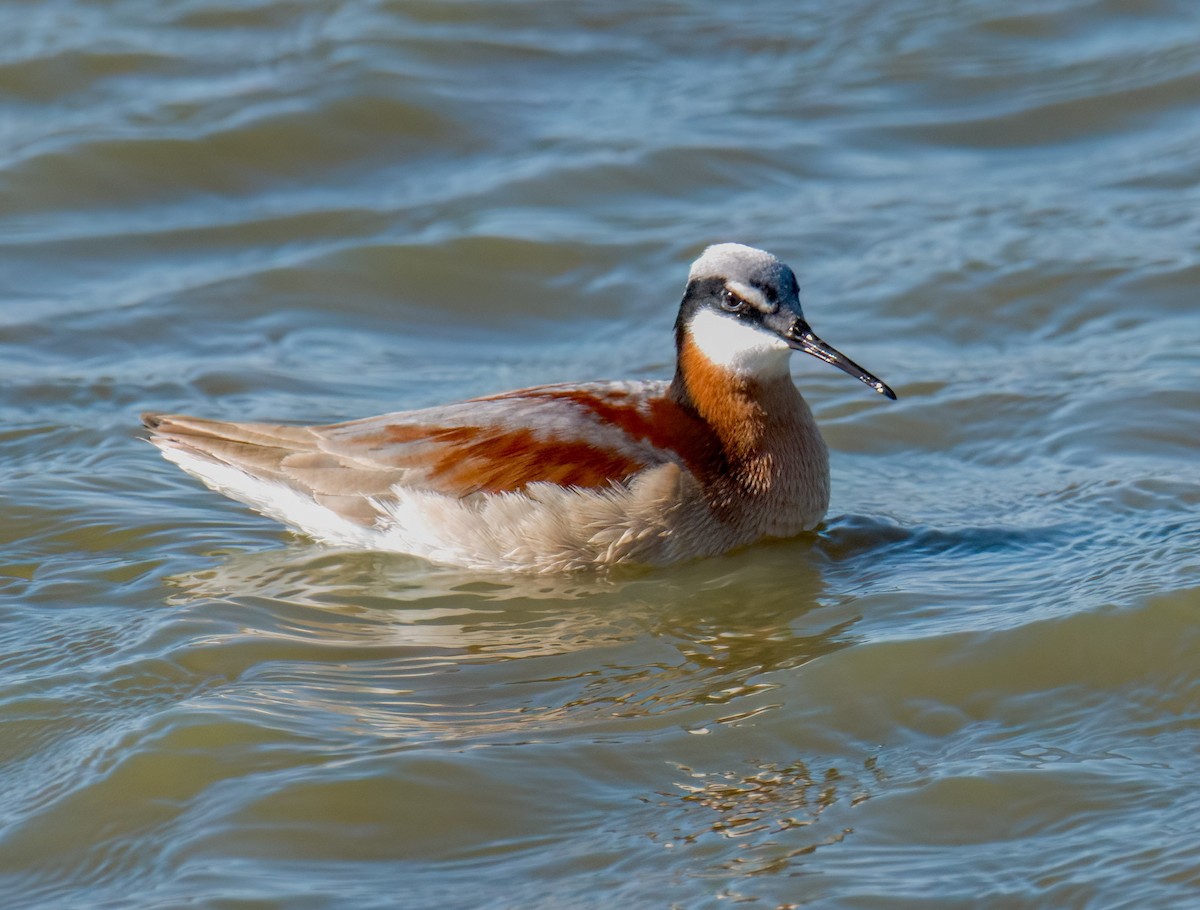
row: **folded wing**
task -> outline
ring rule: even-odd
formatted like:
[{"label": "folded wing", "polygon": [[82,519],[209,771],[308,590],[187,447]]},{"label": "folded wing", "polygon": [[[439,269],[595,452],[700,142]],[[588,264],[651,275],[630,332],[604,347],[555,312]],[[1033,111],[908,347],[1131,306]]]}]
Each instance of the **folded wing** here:
[{"label": "folded wing", "polygon": [[378,506],[398,485],[459,498],[480,494],[518,493],[537,482],[584,489],[619,484],[648,467],[669,462],[686,463],[698,444],[694,422],[667,398],[664,383],[642,382],[539,387],[430,409],[397,413],[326,426],[299,427],[257,423],[233,423],[176,415],[143,415],[154,442],[165,455],[218,490],[277,516],[277,510],[264,508],[280,485],[357,524],[372,525],[382,513]]}]

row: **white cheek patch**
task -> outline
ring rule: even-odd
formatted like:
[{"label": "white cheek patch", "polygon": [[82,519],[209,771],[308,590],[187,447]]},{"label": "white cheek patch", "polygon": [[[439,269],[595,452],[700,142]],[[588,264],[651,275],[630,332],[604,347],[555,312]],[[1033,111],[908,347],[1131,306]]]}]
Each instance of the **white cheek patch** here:
[{"label": "white cheek patch", "polygon": [[689,333],[700,351],[715,365],[740,374],[767,377],[788,373],[788,356],[792,349],[779,337],[745,323],[733,316],[726,316],[706,308],[698,311],[688,327]]}]

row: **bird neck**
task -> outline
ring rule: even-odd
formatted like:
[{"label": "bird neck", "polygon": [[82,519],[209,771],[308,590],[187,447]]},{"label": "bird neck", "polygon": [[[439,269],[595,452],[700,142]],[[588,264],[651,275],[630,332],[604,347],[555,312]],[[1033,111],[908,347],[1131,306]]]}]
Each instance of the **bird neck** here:
[{"label": "bird neck", "polygon": [[732,370],[714,363],[686,331],[680,333],[677,368],[669,393],[681,409],[693,415],[699,425],[695,436],[707,439],[712,461],[699,477],[714,514],[723,521],[738,526],[755,528],[757,533],[787,536],[814,526],[828,508],[829,490],[828,453],[809,408],[786,371],[751,372]]},{"label": "bird neck", "polygon": [[771,429],[779,423],[778,418],[788,416],[802,401],[788,372],[772,370],[764,376],[738,371],[713,362],[690,332],[682,332],[679,340],[676,372],[670,390],[671,396],[685,409],[695,414],[713,429],[728,462],[732,465],[743,463],[760,455],[770,446]]}]

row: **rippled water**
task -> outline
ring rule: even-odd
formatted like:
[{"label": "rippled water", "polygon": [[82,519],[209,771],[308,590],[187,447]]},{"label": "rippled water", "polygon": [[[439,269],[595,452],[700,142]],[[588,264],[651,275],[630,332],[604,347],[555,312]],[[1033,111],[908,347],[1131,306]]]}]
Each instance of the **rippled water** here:
[{"label": "rippled water", "polygon": [[[729,900],[767,907],[1174,908],[1200,905],[1200,306],[1200,117],[1200,19],[1184,0],[829,3],[265,2],[47,2],[4,6],[7,37],[0,45],[0,377],[0,903],[23,908],[707,907]],[[834,503],[820,534],[662,571],[535,580],[467,575],[402,557],[322,550],[198,486],[140,441],[135,412],[146,407],[230,418],[329,421],[557,380],[670,375],[670,327],[690,258],[719,239],[768,247],[796,266],[815,330],[897,388],[895,405],[815,361],[793,366],[832,446]]]}]

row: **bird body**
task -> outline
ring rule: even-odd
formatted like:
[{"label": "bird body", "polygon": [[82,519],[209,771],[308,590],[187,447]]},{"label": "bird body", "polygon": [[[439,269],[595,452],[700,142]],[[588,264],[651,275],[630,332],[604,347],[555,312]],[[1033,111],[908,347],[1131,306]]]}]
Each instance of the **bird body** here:
[{"label": "bird body", "polygon": [[812,335],[801,313],[792,271],[769,254],[733,243],[710,247],[693,266],[676,325],[677,366],[674,380],[549,385],[331,425],[307,427],[213,421],[183,416],[143,415],[154,442],[169,459],[213,488],[324,543],[355,548],[404,552],[440,563],[477,569],[549,572],[630,563],[658,565],[719,553],[769,537],[793,536],[818,524],[829,505],[828,454],[810,410],[789,376],[788,354],[803,349],[846,370],[892,398],[890,389]]}]

